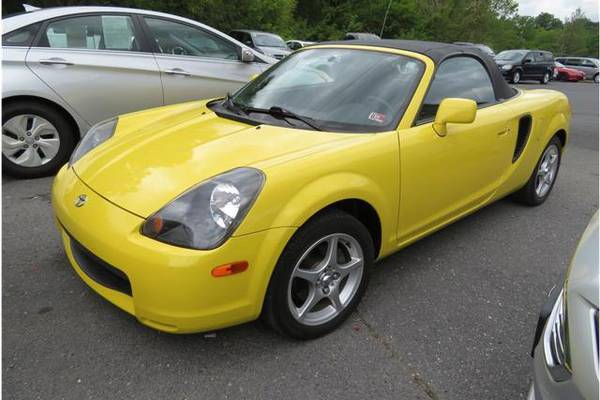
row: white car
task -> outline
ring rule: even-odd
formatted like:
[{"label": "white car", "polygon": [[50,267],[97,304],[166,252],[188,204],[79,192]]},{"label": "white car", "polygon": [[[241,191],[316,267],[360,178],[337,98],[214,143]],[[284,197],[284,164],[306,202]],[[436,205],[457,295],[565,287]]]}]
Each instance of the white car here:
[{"label": "white car", "polygon": [[598,400],[599,390],[599,329],[598,325],[599,289],[599,224],[597,212],[592,218],[579,243],[570,265],[564,284],[552,290],[540,314],[536,331],[532,353],[534,357],[534,380],[529,393],[528,400]]},{"label": "white car", "polygon": [[277,61],[210,27],[192,20],[164,13],[133,9],[108,7],[63,7],[59,8],[38,9],[3,19],[2,52],[3,81],[2,96],[2,163],[5,172],[18,177],[33,177],[51,174],[66,162],[79,139],[92,125],[109,117],[143,109],[199,99],[219,97],[237,89]]}]

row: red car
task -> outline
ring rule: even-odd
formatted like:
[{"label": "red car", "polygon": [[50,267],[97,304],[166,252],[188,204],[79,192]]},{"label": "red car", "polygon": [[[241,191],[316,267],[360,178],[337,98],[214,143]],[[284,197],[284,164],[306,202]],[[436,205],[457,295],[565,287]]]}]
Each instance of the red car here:
[{"label": "red car", "polygon": [[565,67],[564,65],[558,62],[555,62],[554,73],[554,79],[558,80],[567,81],[579,81],[585,79],[585,73],[581,71]]}]

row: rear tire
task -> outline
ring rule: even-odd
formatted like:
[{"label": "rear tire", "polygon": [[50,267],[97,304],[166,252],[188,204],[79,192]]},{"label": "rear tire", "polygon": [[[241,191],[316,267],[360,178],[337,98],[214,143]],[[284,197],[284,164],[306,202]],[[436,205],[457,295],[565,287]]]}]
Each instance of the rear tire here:
[{"label": "rear tire", "polygon": [[18,178],[35,178],[53,174],[63,165],[67,162],[76,143],[74,129],[65,116],[54,108],[43,103],[18,101],[3,105],[2,120],[2,168],[8,174]]},{"label": "rear tire", "polygon": [[549,72],[545,72],[543,76],[540,81],[541,84],[547,84],[550,80],[550,76],[551,76]]},{"label": "rear tire", "polygon": [[595,74],[597,75],[594,75],[593,80],[595,83],[599,83],[599,74]]},{"label": "rear tire", "polygon": [[556,180],[559,170],[562,154],[562,143],[558,137],[554,136],[550,141],[542,153],[535,168],[526,184],[512,196],[519,203],[530,206],[538,206],[545,202],[552,190]]},{"label": "rear tire", "polygon": [[350,315],[360,301],[367,287],[369,270],[375,258],[372,238],[364,225],[351,215],[336,210],[317,215],[297,231],[285,248],[274,270],[269,284],[261,318],[272,328],[282,334],[298,339],[313,339],[333,331]]}]

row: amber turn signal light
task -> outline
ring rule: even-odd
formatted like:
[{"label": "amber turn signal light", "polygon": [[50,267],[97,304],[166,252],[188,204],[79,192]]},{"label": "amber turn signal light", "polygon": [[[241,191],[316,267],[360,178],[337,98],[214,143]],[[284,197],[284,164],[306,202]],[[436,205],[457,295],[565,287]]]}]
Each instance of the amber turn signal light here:
[{"label": "amber turn signal light", "polygon": [[248,267],[248,261],[238,261],[240,262],[235,262],[219,266],[214,268],[211,272],[212,276],[216,277],[220,277],[232,275],[238,273],[244,272]]}]

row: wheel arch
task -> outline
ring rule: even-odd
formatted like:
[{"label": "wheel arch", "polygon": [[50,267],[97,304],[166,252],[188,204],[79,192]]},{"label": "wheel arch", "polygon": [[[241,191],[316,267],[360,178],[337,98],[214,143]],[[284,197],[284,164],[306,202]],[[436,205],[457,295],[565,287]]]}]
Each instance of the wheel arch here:
[{"label": "wheel arch", "polygon": [[79,141],[82,135],[82,127],[78,123],[74,117],[66,108],[55,102],[42,97],[27,95],[14,95],[16,96],[7,97],[2,99],[2,104],[5,108],[8,104],[12,104],[18,102],[33,102],[45,105],[54,109],[58,112],[65,116],[66,119],[70,126],[71,126],[74,137],[75,143]]},{"label": "wheel arch", "polygon": [[307,222],[320,215],[331,210],[337,210],[342,211],[354,217],[366,227],[373,241],[376,259],[380,253],[381,245],[381,220],[375,208],[368,202],[364,200],[356,198],[348,198],[346,199],[340,200],[326,206],[311,216]]}]

